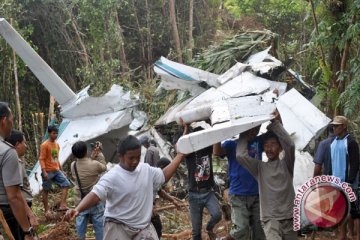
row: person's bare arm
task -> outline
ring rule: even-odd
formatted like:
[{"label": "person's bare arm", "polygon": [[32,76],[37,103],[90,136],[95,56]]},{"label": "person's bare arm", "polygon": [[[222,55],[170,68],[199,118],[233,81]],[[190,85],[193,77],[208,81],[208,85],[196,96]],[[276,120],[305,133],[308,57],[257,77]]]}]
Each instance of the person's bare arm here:
[{"label": "person's bare arm", "polygon": [[216,156],[222,157],[222,156],[226,155],[226,151],[225,149],[221,147],[221,143],[217,143],[213,145],[213,154]]},{"label": "person's bare arm", "polygon": [[40,149],[39,162],[41,166],[42,174],[45,180],[48,180],[48,176],[46,170],[45,171],[46,162],[45,164],[46,158],[46,146],[42,144],[40,147]]},{"label": "person's bare arm", "polygon": [[165,178],[165,182],[167,182],[172,176],[175,172],[178,167],[185,157],[185,155],[181,153],[177,153],[177,155],[175,157],[168,166],[163,169],[164,176]]},{"label": "person's bare arm", "polygon": [[260,163],[260,161],[250,157],[248,153],[248,149],[247,147],[248,141],[248,137],[246,136],[241,136],[239,139],[236,150],[236,160],[245,168],[255,177],[259,176],[258,175],[258,166]]},{"label": "person's bare arm", "polygon": [[165,190],[161,189],[158,192],[159,196],[164,199],[167,200],[172,203],[178,208],[180,207],[180,206],[176,199],[166,192]]},{"label": "person's bare arm", "polygon": [[313,176],[316,177],[314,176],[318,176],[322,174],[322,165],[318,164],[315,163]]},{"label": "person's bare arm", "polygon": [[26,208],[26,214],[30,222],[31,226],[35,229],[37,229],[38,225],[39,225],[37,217],[35,215],[32,210],[28,205],[25,199],[26,198],[22,198],[24,199],[25,210]]},{"label": "person's bare arm", "polygon": [[25,201],[23,196],[21,192],[20,186],[16,185],[15,186],[11,186],[5,187],[6,194],[13,214],[15,217],[22,230],[27,231],[30,227],[31,226],[28,220],[27,215],[27,210],[24,203]]},{"label": "person's bare arm", "polygon": [[100,199],[95,193],[91,192],[87,194],[81,201],[75,209],[71,209],[67,211],[63,219],[68,221],[71,220],[77,216],[78,216],[79,213],[89,208],[90,208],[100,202]]}]

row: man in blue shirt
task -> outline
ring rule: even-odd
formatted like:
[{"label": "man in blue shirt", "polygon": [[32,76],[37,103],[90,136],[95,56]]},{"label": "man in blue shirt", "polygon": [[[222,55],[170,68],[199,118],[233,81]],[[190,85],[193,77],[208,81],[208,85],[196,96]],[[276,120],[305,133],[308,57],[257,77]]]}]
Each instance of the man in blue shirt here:
[{"label": "man in blue shirt", "polygon": [[[221,144],[214,145],[213,151],[214,155],[221,156],[227,156],[228,162],[228,174],[230,181],[229,195],[232,212],[231,216],[233,225],[229,235],[224,239],[229,240],[235,239],[240,240],[257,239],[255,240],[265,239],[265,235],[261,226],[260,215],[259,193],[257,180],[244,168],[236,161],[236,152],[237,140],[228,140]],[[243,134],[250,134],[252,140],[248,144],[248,152],[251,157],[261,160],[262,150],[262,141],[261,136],[256,137],[261,126],[251,129]]]},{"label": "man in blue shirt", "polygon": [[[354,192],[358,193],[359,173],[359,162],[360,158],[359,153],[359,147],[354,137],[348,133],[348,119],[343,116],[335,116],[333,120],[330,124],[333,129],[334,137],[330,137],[319,144],[314,160],[315,165],[314,176],[322,174],[325,175],[332,175],[340,178],[341,182],[346,182],[350,184]],[[357,235],[360,236],[360,207],[359,198],[356,201],[351,203],[351,208],[350,212],[351,218],[356,220],[355,223],[357,226]],[[346,239],[347,232],[346,231],[346,221],[339,226],[339,239]]]}]

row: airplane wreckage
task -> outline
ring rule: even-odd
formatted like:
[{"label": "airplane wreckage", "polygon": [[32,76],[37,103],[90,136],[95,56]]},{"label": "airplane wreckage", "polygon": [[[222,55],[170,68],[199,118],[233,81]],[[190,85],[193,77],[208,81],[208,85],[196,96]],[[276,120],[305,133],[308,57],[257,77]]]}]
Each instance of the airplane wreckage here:
[{"label": "airplane wreckage", "polygon": [[[63,119],[59,127],[59,133],[58,142],[61,149],[59,157],[60,163],[64,164],[69,158],[71,154],[71,147],[75,142],[80,140],[88,142],[101,141],[104,146],[104,154],[107,160],[112,162],[116,154],[116,144],[119,138],[127,134],[131,130],[146,129],[139,132],[130,132],[136,135],[152,135],[160,150],[160,154],[171,159],[175,142],[166,134],[166,125],[176,124],[181,117],[186,123],[195,123],[204,126],[204,130],[191,133],[185,136],[181,136],[177,142],[177,149],[183,153],[189,153],[233,137],[251,128],[262,125],[262,130],[272,118],[272,113],[276,108],[280,112],[285,129],[289,132],[295,142],[296,150],[296,157],[294,179],[295,188],[305,182],[312,176],[313,166],[311,155],[305,151],[311,141],[318,137],[331,120],[294,88],[288,90],[288,83],[277,81],[284,74],[290,76],[310,93],[312,90],[297,73],[285,67],[283,63],[269,54],[270,47],[252,55],[243,63],[237,63],[223,74],[219,75],[171,61],[163,57],[154,64],[154,70],[161,79],[159,89],[172,90],[179,90],[179,96],[184,96],[186,91],[188,97],[179,101],[173,106],[155,123],[155,127],[146,128],[146,114],[137,108],[140,101],[138,97],[133,98],[129,92],[124,92],[121,86],[113,85],[110,91],[101,97],[92,97],[87,94],[89,86],[75,94],[64,82],[41,58],[4,18],[0,18],[0,33],[26,64],[50,93],[62,106],[61,114]],[[29,176],[34,195],[38,193],[41,189],[40,167],[38,162]]]}]

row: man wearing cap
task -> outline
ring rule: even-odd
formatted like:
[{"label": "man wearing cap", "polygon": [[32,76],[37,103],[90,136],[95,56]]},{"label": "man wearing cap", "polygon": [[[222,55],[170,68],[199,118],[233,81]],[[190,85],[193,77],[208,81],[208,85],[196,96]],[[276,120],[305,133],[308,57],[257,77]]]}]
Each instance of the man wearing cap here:
[{"label": "man wearing cap", "polygon": [[[357,143],[354,137],[348,133],[347,126],[348,128],[348,121],[346,117],[342,116],[335,116],[331,123],[335,137],[331,143],[328,149],[330,152],[330,157],[325,160],[323,164],[328,167],[324,167],[323,171],[323,175],[332,175],[338,177],[343,182],[349,183],[355,192],[357,191],[359,178],[358,179],[359,167],[359,148]],[[346,222],[339,227],[339,240],[346,239]],[[358,203],[352,203],[351,208],[351,218],[359,218],[360,216],[359,212],[355,208]],[[360,233],[360,229],[358,228],[358,234]],[[358,226],[358,219],[356,223]]]},{"label": "man wearing cap", "polygon": [[150,140],[148,136],[144,136],[139,139],[141,144],[147,149],[144,160],[144,162],[149,164],[151,166],[155,167],[157,164],[160,158],[159,153],[159,151],[155,145]]},{"label": "man wearing cap", "polygon": [[18,156],[14,147],[9,143],[4,140],[6,138],[10,136],[13,125],[13,115],[11,110],[6,102],[0,102],[0,208],[8,224],[16,227],[19,229],[14,239],[22,239],[20,235],[20,229],[23,231],[25,240],[30,239],[34,239],[34,232],[26,213],[25,200],[21,192],[22,178],[21,179],[20,169],[18,161]]}]

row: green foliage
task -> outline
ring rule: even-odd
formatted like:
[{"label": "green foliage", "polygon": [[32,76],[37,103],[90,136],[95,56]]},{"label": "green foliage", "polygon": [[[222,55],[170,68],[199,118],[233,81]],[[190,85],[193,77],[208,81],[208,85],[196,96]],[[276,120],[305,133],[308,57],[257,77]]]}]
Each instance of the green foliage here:
[{"label": "green foliage", "polygon": [[257,22],[262,24],[266,28],[280,35],[280,38],[283,38],[287,40],[294,39],[296,35],[302,20],[303,20],[307,5],[305,1],[291,0],[226,0],[225,5],[229,11],[233,14],[238,17],[247,16],[255,16]]},{"label": "green foliage", "polygon": [[211,46],[195,59],[193,63],[196,66],[204,70],[209,71],[213,73],[219,74],[223,73],[231,67],[237,62],[244,62],[252,53],[260,51],[269,46],[274,42],[276,38],[276,34],[269,31],[255,31],[253,32],[246,32],[238,34],[231,38],[226,40],[220,44]]}]

